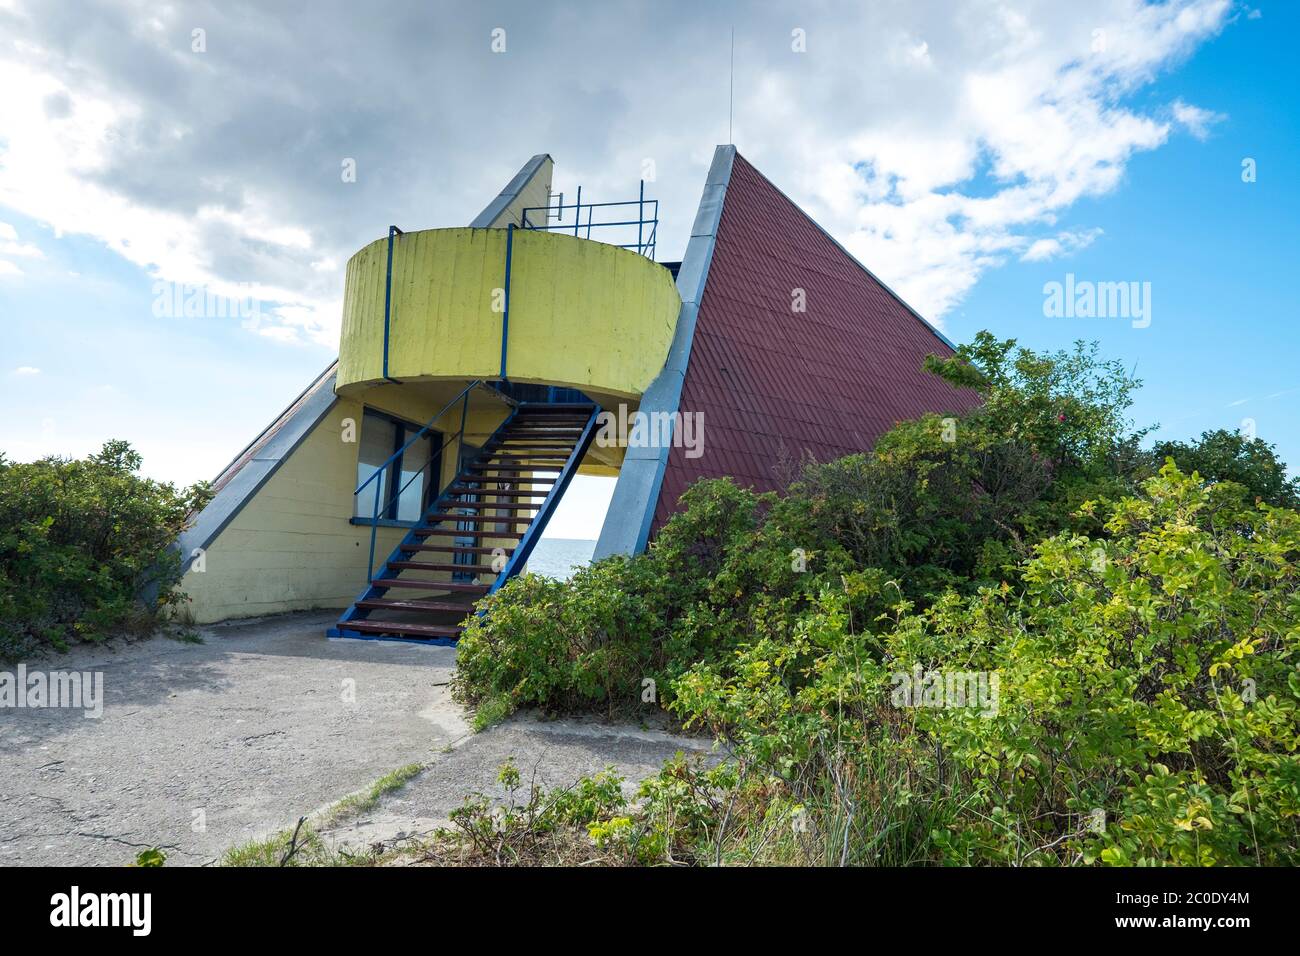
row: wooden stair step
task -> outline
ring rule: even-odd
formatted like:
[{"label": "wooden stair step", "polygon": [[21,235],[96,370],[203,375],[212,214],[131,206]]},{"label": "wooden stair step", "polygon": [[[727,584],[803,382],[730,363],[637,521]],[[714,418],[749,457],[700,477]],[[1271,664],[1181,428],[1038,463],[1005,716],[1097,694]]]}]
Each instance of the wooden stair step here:
[{"label": "wooden stair step", "polygon": [[[491,476],[471,473],[463,473],[456,476],[457,485],[452,485],[453,488],[461,486],[468,482],[482,483],[509,484],[521,483],[517,478],[496,479]],[[525,479],[522,483],[555,484],[555,478],[547,476],[534,481]]]},{"label": "wooden stair step", "polygon": [[573,452],[573,446],[561,447],[554,445],[526,445],[514,446],[500,445],[491,449],[486,449],[485,454],[516,455],[527,451],[542,454],[543,458],[547,457],[546,453],[553,453],[557,455],[563,455],[567,459]]},{"label": "wooden stair step", "polygon": [[[540,509],[542,503],[541,499],[546,496],[546,492],[526,491],[518,494],[506,491],[494,491],[493,494],[500,498],[515,500],[529,499],[519,508],[530,510]],[[506,507],[507,502],[490,502],[483,503],[483,507],[495,506],[500,507]],[[540,499],[535,501],[530,499]]]},{"label": "wooden stair step", "polygon": [[535,458],[522,458],[511,456],[498,458],[487,458],[470,463],[467,468],[474,471],[487,470],[514,470],[530,473],[551,474],[561,471],[568,459],[557,459],[553,457]]},{"label": "wooden stair step", "polygon": [[474,604],[446,601],[407,600],[393,599],[367,598],[356,602],[356,607],[373,610],[431,611],[444,612],[457,612],[472,613],[474,609]]},{"label": "wooden stair step", "polygon": [[548,425],[544,428],[521,428],[516,432],[507,432],[507,441],[513,438],[548,438],[552,441],[571,433],[575,441],[582,432],[582,428],[561,428],[556,425]]},{"label": "wooden stair step", "polygon": [[445,590],[460,591],[470,593],[485,593],[490,589],[490,585],[484,585],[455,582],[420,581],[396,578],[377,578],[372,580],[372,586],[382,588],[396,588],[434,590]]},{"label": "wooden stair step", "polygon": [[[530,529],[563,480],[567,483],[578,448],[591,439],[592,422],[598,406],[588,402],[519,404],[510,423],[497,428],[458,472],[387,562],[382,577],[375,578],[350,611],[331,633],[340,636],[393,638],[454,644],[465,625],[445,623],[449,618],[463,620],[474,612],[474,599],[489,593],[494,585],[466,582],[465,576],[501,582],[499,555],[523,556],[520,548],[530,532],[487,530],[496,527]],[[410,620],[376,620],[365,617],[368,612],[393,612],[385,616],[408,616]],[[423,572],[452,580],[411,580]],[[456,564],[461,558],[475,563]]]},{"label": "wooden stair step", "polygon": [[564,449],[570,450],[577,445],[576,439],[570,439],[559,437],[551,437],[546,435],[534,436],[512,436],[508,435],[481,446],[484,450],[490,450],[506,445],[516,446],[520,448]]},{"label": "wooden stair step", "polygon": [[465,502],[469,505],[490,504],[482,500],[488,496],[500,499],[515,497],[532,497],[545,498],[550,490],[549,486],[536,489],[520,487],[520,483],[516,482],[497,483],[504,487],[486,488],[468,485],[452,486],[442,500],[446,500],[451,496],[477,496],[480,500]]},{"label": "wooden stair step", "polygon": [[468,515],[453,513],[436,512],[428,514],[425,519],[428,523],[451,521],[478,522],[496,522],[512,524],[532,521],[531,516],[490,515],[480,514]]},{"label": "wooden stair step", "polygon": [[570,456],[566,453],[562,456],[558,454],[532,455],[519,455],[511,451],[481,456],[471,460],[470,465],[481,465],[489,463],[524,466],[529,470],[558,471],[568,461]]},{"label": "wooden stair step", "polygon": [[496,569],[489,565],[475,564],[450,564],[446,563],[398,560],[386,563],[388,567],[398,569],[460,572],[483,574],[494,574],[498,573]]},{"label": "wooden stair step", "polygon": [[542,431],[564,431],[580,433],[586,425],[586,419],[577,420],[548,419],[544,420],[538,420],[516,421],[500,433],[505,436],[517,435],[522,433]]},{"label": "wooden stair step", "polygon": [[489,494],[499,498],[511,498],[532,497],[543,498],[548,494],[549,488],[537,489],[519,489],[520,482],[508,481],[498,481],[485,483],[510,486],[503,490],[491,490],[465,485],[452,486],[451,491],[456,494]]},{"label": "wooden stair step", "polygon": [[489,463],[485,464],[471,464],[466,466],[470,474],[466,476],[478,481],[483,476],[477,473],[484,472],[491,472],[503,475],[517,475],[524,476],[536,474],[542,474],[547,480],[561,469],[562,465],[541,465],[522,467],[510,464],[500,465]]},{"label": "wooden stair step", "polygon": [[497,468],[514,468],[526,471],[543,471],[556,472],[560,470],[569,457],[556,455],[522,456],[511,453],[500,453],[478,456],[465,464],[466,468],[480,469],[484,467]]},{"label": "wooden stair step", "polygon": [[481,501],[479,502],[440,502],[441,507],[458,507],[473,508],[481,511],[492,509],[496,510],[523,511],[535,510],[540,506],[540,502],[536,504],[519,504],[494,501]]},{"label": "wooden stair step", "polygon": [[[492,473],[498,475],[528,476],[540,473],[545,475],[559,471],[561,466],[541,466],[525,468],[502,466],[492,464],[480,465],[468,465],[470,472],[479,473]],[[472,474],[466,477],[477,479],[478,475]]]},{"label": "wooden stair step", "polygon": [[484,453],[499,454],[508,454],[517,455],[524,452],[533,453],[544,453],[562,454],[566,457],[571,454],[574,446],[567,447],[551,445],[535,445],[529,444],[513,445],[496,446],[486,449]]},{"label": "wooden stair step", "polygon": [[544,453],[534,455],[531,448],[521,448],[508,447],[486,453],[475,458],[474,461],[485,460],[493,460],[499,458],[508,458],[532,461],[537,460],[548,460],[561,459],[566,462],[571,456],[571,450]]},{"label": "wooden stair step", "polygon": [[481,530],[442,529],[436,528],[421,527],[413,529],[415,536],[424,537],[437,535],[444,536],[484,538],[513,538],[518,539],[523,537],[523,532],[504,532]]},{"label": "wooden stair step", "polygon": [[414,637],[445,638],[456,638],[462,633],[463,627],[456,625],[441,625],[394,622],[383,622],[364,620],[351,620],[338,624],[338,629],[345,632],[349,630],[363,633],[382,634],[391,634]]},{"label": "wooden stair step", "polygon": [[505,454],[518,455],[524,457],[555,457],[562,456],[567,458],[577,446],[551,443],[547,445],[514,445],[510,444],[487,446],[479,450],[479,456],[488,455],[497,456]]},{"label": "wooden stair step", "polygon": [[530,414],[555,410],[569,411],[576,410],[589,412],[595,409],[596,405],[592,402],[538,402],[530,401],[520,403],[521,413]]},{"label": "wooden stair step", "polygon": [[403,544],[399,545],[400,550],[410,553],[415,552],[444,552],[486,554],[495,554],[499,551],[508,555],[513,553],[514,548],[497,548],[481,546],[460,546],[423,543],[419,544]]}]

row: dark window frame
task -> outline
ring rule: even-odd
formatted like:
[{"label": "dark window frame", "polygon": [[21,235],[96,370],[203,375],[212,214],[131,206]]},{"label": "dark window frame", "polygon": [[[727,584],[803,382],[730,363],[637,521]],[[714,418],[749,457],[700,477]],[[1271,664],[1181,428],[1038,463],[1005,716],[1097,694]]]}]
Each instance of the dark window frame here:
[{"label": "dark window frame", "polygon": [[[397,518],[400,501],[401,476],[403,456],[396,456],[387,466],[387,484],[391,498],[376,523],[370,516],[353,516],[350,520],[352,524],[368,525],[375,524],[387,527],[414,527],[419,523],[440,490],[444,436],[440,431],[429,429],[424,437],[430,440],[431,455],[428,470],[428,478],[425,482],[419,510],[421,516],[414,520],[402,520]],[[394,442],[389,455],[394,455],[416,434],[422,430],[423,426],[381,409],[363,404],[361,426],[364,433],[366,417],[373,417],[383,420],[394,426]],[[360,464],[360,442],[358,442],[358,464]]]}]

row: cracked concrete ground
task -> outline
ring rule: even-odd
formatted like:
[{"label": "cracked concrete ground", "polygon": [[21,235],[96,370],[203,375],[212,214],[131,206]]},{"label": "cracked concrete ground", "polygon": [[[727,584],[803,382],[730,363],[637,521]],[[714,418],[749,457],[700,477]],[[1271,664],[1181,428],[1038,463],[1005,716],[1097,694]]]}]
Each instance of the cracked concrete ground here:
[{"label": "cracked concrete ground", "polygon": [[515,799],[526,802],[532,783],[547,788],[569,786],[581,777],[611,767],[624,778],[623,790],[630,800],[641,780],[658,771],[664,762],[678,752],[716,760],[707,739],[675,735],[659,729],[609,724],[593,720],[540,721],[525,714],[465,739],[441,755],[402,788],[381,798],[378,805],[346,823],[321,830],[321,835],[332,845],[359,850],[380,843],[388,845],[425,835],[448,822],[448,813],[462,804],[470,791],[479,791],[501,804],[508,796],[497,780],[500,767],[512,758],[521,774],[521,787]]},{"label": "cracked concrete ground", "polygon": [[322,633],[334,615],[298,614],[202,629],[203,644],[185,644],[161,638],[113,649],[86,648],[28,665],[30,669],[103,672],[105,705],[101,719],[87,719],[78,709],[2,709],[0,717],[0,865],[120,865],[130,862],[141,847],[162,846],[173,864],[207,865],[233,846],[293,825],[296,818],[356,792],[397,767],[419,762],[428,768],[397,793],[329,836],[337,842],[358,845],[431,830],[472,790],[494,791],[497,768],[512,756],[524,775],[554,787],[611,764],[633,784],[678,750],[701,749],[705,743],[656,731],[579,721],[539,722],[522,717],[480,735],[470,735],[463,712],[449,697],[454,649],[397,643],[325,640]]}]

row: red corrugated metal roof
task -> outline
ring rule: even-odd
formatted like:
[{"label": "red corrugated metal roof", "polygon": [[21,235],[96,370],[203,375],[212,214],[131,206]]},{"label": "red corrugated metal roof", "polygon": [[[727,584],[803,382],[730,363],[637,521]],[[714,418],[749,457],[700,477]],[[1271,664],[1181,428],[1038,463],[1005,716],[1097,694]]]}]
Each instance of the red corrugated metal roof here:
[{"label": "red corrugated metal roof", "polygon": [[[679,410],[703,414],[703,457],[687,459],[683,448],[672,448],[656,509],[655,529],[671,514],[681,493],[697,478],[730,476],[761,491],[781,488],[778,462],[801,459],[806,451],[821,461],[868,449],[896,422],[928,412],[965,411],[978,402],[974,392],[957,390],[921,368],[927,354],[949,355],[952,351],[938,336],[737,153],[726,193],[682,392]],[[806,313],[792,312],[792,289],[806,290]]]}]

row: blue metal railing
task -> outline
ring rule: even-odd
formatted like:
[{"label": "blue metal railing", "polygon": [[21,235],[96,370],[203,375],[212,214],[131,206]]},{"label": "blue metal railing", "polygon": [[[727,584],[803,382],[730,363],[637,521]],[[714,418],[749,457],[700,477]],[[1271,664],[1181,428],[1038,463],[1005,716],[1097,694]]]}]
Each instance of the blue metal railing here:
[{"label": "blue metal railing", "polygon": [[507,364],[509,321],[509,307],[511,280],[512,256],[514,224],[510,223],[507,227],[507,233],[504,275],[502,331],[499,377],[501,381],[507,381]]},{"label": "blue metal railing", "polygon": [[[565,204],[561,193],[558,203],[540,207],[529,207],[522,210],[520,228],[544,231],[571,231],[573,235],[590,239],[593,229],[622,228],[630,239],[632,227],[636,226],[636,242],[609,243],[633,251],[653,259],[656,245],[658,218],[658,200],[645,198],[645,181],[641,180],[638,200],[633,201],[594,203],[583,203],[581,186],[578,190],[576,203]],[[598,215],[631,216],[630,212],[611,213],[612,210],[624,210],[635,207],[637,218],[597,219]],[[572,212],[572,222],[567,221]]]},{"label": "blue metal railing", "polygon": [[[636,242],[608,243],[653,259],[656,251],[658,218],[658,200],[645,198],[645,180],[640,180],[638,200],[633,201],[598,203],[583,203],[581,186],[575,204],[565,204],[561,193],[557,204],[522,209],[520,228],[541,231],[572,231],[573,235],[591,239],[592,230],[618,228],[625,230],[630,239],[632,226],[636,227]],[[391,224],[387,238],[382,353],[382,376],[385,380],[400,384],[389,372],[394,252],[395,240],[404,235],[403,229]],[[514,223],[507,224],[500,359],[498,380],[508,382],[509,308],[510,301]],[[596,210],[606,211],[636,207],[636,218],[596,219]],[[541,222],[534,222],[529,213],[541,216]],[[571,210],[573,220],[570,224],[566,220]],[[551,222],[553,213],[557,221]],[[584,209],[587,217],[583,223]]]},{"label": "blue metal railing", "polygon": [[[519,228],[540,231],[571,231],[575,237],[591,238],[592,231],[616,228],[624,230],[627,237],[631,238],[631,227],[636,226],[636,242],[608,243],[621,248],[633,250],[653,260],[656,250],[658,218],[658,200],[645,198],[645,180],[640,180],[638,199],[634,201],[595,203],[583,203],[581,186],[574,204],[565,204],[561,193],[558,203],[524,208],[521,213]],[[510,300],[514,223],[507,226],[499,382],[508,382],[509,304]],[[609,210],[620,210],[635,206],[636,218],[597,219],[596,210],[602,210],[601,216],[610,215]],[[618,217],[626,214],[619,212],[611,214]],[[566,221],[571,211],[572,222]],[[387,312],[384,326],[387,330]],[[584,209],[587,217],[583,223]]]},{"label": "blue metal railing", "polygon": [[[488,594],[494,594],[526,564],[536,544],[541,538],[558,502],[564,494],[594,439],[601,408],[594,403],[581,434],[565,462],[558,470],[557,476],[520,540],[489,590]],[[479,616],[485,614],[486,610],[479,610]]]},{"label": "blue metal railing", "polygon": [[[354,491],[354,500],[370,483],[375,482],[374,507],[371,518],[371,530],[366,581],[370,581],[375,571],[374,556],[380,515],[385,513],[410,485],[416,476],[421,474],[435,460],[440,460],[442,451],[454,440],[459,440],[456,474],[459,475],[463,461],[463,444],[469,397],[472,390],[483,384],[481,380],[476,380],[468,385],[442,408],[408,441],[372,472]],[[394,462],[399,460],[408,448],[430,432],[434,423],[456,404],[463,400],[460,430],[446,440],[440,448],[437,456],[430,456],[430,461],[413,473],[398,490],[381,506],[381,497],[383,482],[379,480]],[[358,511],[354,504],[354,514]]]},{"label": "blue metal railing", "polygon": [[384,308],[384,324],[382,366],[382,372],[383,378],[391,382],[398,382],[389,375],[389,357],[391,302],[394,238],[405,234],[397,225],[390,225],[387,241],[387,257]]}]

